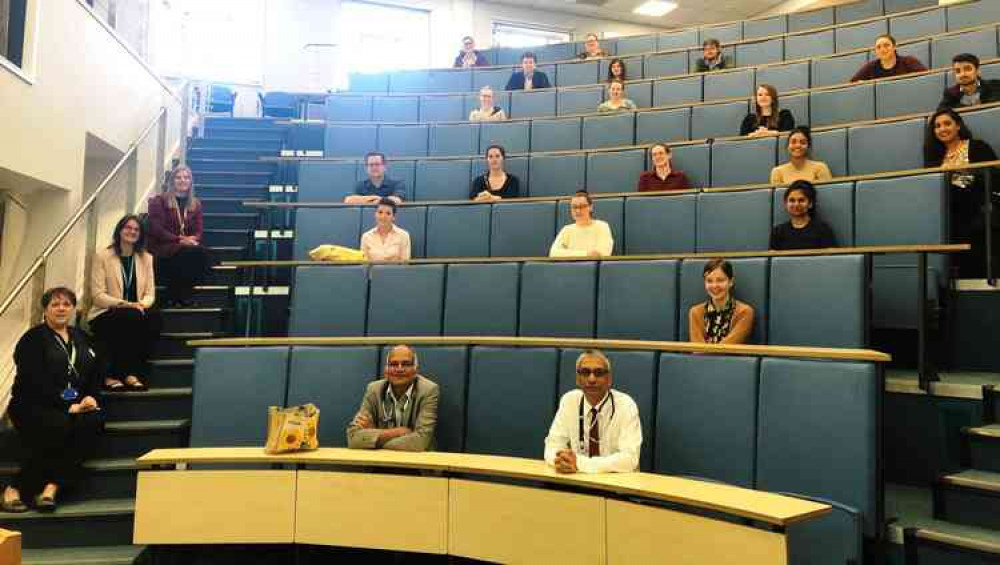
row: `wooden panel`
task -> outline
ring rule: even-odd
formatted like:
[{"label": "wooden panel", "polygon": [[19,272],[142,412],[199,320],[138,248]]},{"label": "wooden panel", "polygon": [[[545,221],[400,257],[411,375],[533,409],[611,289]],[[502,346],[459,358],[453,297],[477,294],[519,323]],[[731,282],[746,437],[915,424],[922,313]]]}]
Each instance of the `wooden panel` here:
[{"label": "wooden panel", "polygon": [[239,471],[143,471],[138,475],[134,535],[133,544],[265,543],[293,543],[296,471],[262,470]]},{"label": "wooden panel", "polygon": [[20,532],[0,529],[0,565],[18,565],[23,561],[21,560],[22,554],[22,538]]},{"label": "wooden panel", "polygon": [[532,563],[602,564],[606,562],[604,498],[516,486],[452,479],[450,483],[449,512],[449,554],[509,564]]},{"label": "wooden panel", "polygon": [[700,565],[708,563],[715,565],[785,565],[788,559],[785,539],[783,534],[660,508],[607,499],[607,552],[609,565],[624,564],[669,562],[673,565]]},{"label": "wooden panel", "polygon": [[448,494],[448,478],[341,472],[299,471],[298,478],[295,537],[295,543],[370,548],[440,554],[447,552]]}]

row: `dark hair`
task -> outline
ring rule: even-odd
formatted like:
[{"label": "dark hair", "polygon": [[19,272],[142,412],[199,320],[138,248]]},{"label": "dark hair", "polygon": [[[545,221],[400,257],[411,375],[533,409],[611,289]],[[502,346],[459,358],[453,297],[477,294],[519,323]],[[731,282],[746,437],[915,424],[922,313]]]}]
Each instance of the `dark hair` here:
[{"label": "dark hair", "polygon": [[525,59],[529,58],[534,61],[537,61],[536,55],[532,52],[531,51],[527,51],[523,53],[521,57],[521,62]]},{"label": "dark hair", "polygon": [[364,161],[367,166],[368,159],[372,157],[379,157],[384,165],[385,161],[386,163],[386,158],[384,154],[380,152],[376,151],[371,151],[366,153],[364,157]]},{"label": "dark hair", "polygon": [[382,197],[377,204],[376,209],[379,207],[384,206],[390,207],[395,216],[397,209],[397,204],[390,198],[386,197]]},{"label": "dark hair", "polygon": [[[778,123],[778,117],[780,109],[779,102],[779,98],[777,90],[773,85],[767,84],[759,84],[754,90],[754,105],[756,118],[758,125],[763,125],[769,129],[777,129]],[[757,92],[762,88],[765,89],[771,97],[771,115],[763,118],[761,107],[757,104],[756,99]]]},{"label": "dark hair", "polygon": [[613,79],[608,82],[608,90],[610,91],[612,85],[617,84],[621,85],[622,89],[623,95],[624,96],[625,85],[623,81],[618,79]]},{"label": "dark hair", "polygon": [[58,286],[47,289],[43,294],[41,298],[41,305],[43,309],[47,308],[53,298],[62,296],[67,299],[75,307],[77,304],[77,295],[70,289],[63,286]]},{"label": "dark hair", "polygon": [[805,137],[810,148],[812,147],[811,130],[809,126],[797,126],[789,132],[788,140],[787,138],[786,142],[786,146],[790,144],[790,140],[792,136],[796,134],[800,134]]},{"label": "dark hair", "polygon": [[959,128],[958,134],[960,139],[965,140],[973,138],[971,132],[959,114],[952,109],[948,108],[939,108],[928,120],[924,143],[924,156],[925,166],[930,167],[934,167],[941,166],[946,152],[946,148],[942,142],[938,140],[935,134],[935,123],[937,118],[942,115],[947,115],[958,124]]},{"label": "dark hair", "polygon": [[585,34],[585,42],[590,40],[591,36],[592,37],[596,40],[600,40],[599,39],[596,33],[592,32]]},{"label": "dark hair", "polygon": [[783,197],[783,201],[787,203],[790,194],[794,191],[799,191],[807,198],[812,205],[808,212],[810,218],[814,217],[816,213],[817,203],[816,191],[814,186],[810,181],[800,179],[793,182],[787,189]]},{"label": "dark hair", "polygon": [[732,265],[726,259],[719,257],[718,258],[714,258],[708,261],[704,267],[703,272],[703,278],[712,272],[717,269],[722,269],[729,279],[734,279],[734,271]]},{"label": "dark hair", "polygon": [[492,144],[488,147],[484,153],[484,157],[488,157],[490,149],[496,149],[500,152],[501,156],[505,159],[506,155],[505,149],[501,145],[497,144]]},{"label": "dark hair", "polygon": [[[614,80],[618,80],[623,81],[627,80],[627,71],[626,64],[624,60],[620,58],[615,58],[610,61],[608,68],[608,73],[607,80],[610,82]],[[621,68],[621,77],[616,77],[613,73],[612,67],[616,64],[620,64]]]},{"label": "dark hair", "polygon": [[967,53],[962,53],[954,56],[952,60],[952,64],[963,63],[969,63],[973,65],[977,70],[980,66],[980,61],[978,57],[973,54]]},{"label": "dark hair", "polygon": [[469,36],[464,36],[462,39],[463,44],[466,40],[475,42],[474,41],[473,37]]},{"label": "dark hair", "polygon": [[127,214],[119,221],[114,229],[112,243],[111,247],[115,250],[116,255],[121,256],[122,252],[121,245],[121,232],[129,221],[135,221],[139,227],[139,236],[133,247],[133,251],[136,253],[142,252],[145,248],[145,243],[146,237],[144,225],[140,217],[135,214]]},{"label": "dark hair", "polygon": [[890,34],[886,33],[878,36],[875,41],[877,43],[879,39],[885,38],[889,40],[894,47],[898,44],[897,43],[896,39]]},{"label": "dark hair", "polygon": [[718,39],[712,38],[708,38],[703,41],[702,46],[703,49],[709,46],[714,46],[717,48],[721,48],[720,43]]},{"label": "dark hair", "polygon": [[588,191],[584,190],[579,190],[574,193],[573,198],[580,197],[585,198],[589,205],[593,205],[592,199]]}]

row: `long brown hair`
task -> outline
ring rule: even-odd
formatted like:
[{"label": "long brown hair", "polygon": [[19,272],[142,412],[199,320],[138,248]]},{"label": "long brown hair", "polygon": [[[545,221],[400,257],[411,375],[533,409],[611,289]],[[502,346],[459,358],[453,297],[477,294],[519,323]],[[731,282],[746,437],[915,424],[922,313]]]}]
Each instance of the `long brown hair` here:
[{"label": "long brown hair", "polygon": [[[777,129],[778,125],[779,105],[779,98],[778,93],[775,87],[769,84],[760,84],[754,91],[754,108],[758,126],[763,126],[769,129]],[[762,88],[765,89],[771,97],[771,113],[769,117],[762,116],[762,110],[756,100],[757,91]]]},{"label": "long brown hair", "polygon": [[187,171],[191,177],[192,181],[191,187],[188,193],[188,201],[186,209],[193,212],[200,206],[200,202],[196,197],[192,170],[187,165],[181,164],[172,169],[168,175],[164,192],[166,196],[170,207],[176,209],[178,205],[175,189],[175,177],[182,171]]}]

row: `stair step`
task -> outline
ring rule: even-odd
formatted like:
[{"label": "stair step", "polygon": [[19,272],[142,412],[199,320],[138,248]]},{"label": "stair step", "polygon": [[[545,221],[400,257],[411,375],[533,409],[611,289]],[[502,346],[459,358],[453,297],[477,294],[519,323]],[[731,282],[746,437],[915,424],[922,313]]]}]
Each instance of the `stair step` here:
[{"label": "stair step", "polygon": [[205,121],[205,128],[212,128],[220,127],[229,128],[268,129],[282,129],[288,126],[279,123],[275,118],[245,117],[208,117]]},{"label": "stair step", "polygon": [[[136,475],[138,468],[134,458],[113,458],[109,459],[96,459],[85,462],[84,467],[86,471],[78,487],[69,493],[69,500],[86,498],[91,499],[125,498],[134,497],[136,490]],[[0,480],[7,485],[20,467],[15,462],[0,464]]]},{"label": "stair step", "polygon": [[108,422],[105,427],[106,437],[99,447],[97,456],[101,458],[113,458],[138,457],[153,449],[160,448],[179,448],[187,446],[190,421],[186,419],[174,420],[139,420],[115,422]]},{"label": "stair step", "polygon": [[199,185],[202,183],[213,185],[252,185],[261,186],[268,185],[273,177],[273,173],[269,172],[259,172],[232,170],[225,170],[223,171],[199,171],[195,172],[194,177]]},{"label": "stair step", "polygon": [[229,127],[207,127],[205,131],[205,137],[210,139],[215,137],[231,139],[266,140],[283,141],[286,136],[286,129],[237,128]]},{"label": "stair step", "polygon": [[266,202],[266,198],[217,197],[200,198],[205,214],[230,213],[250,213],[257,214],[256,209],[244,206],[244,202],[250,201],[259,202]]},{"label": "stair step", "polygon": [[277,162],[269,161],[261,161],[255,158],[248,159],[244,158],[235,159],[217,158],[192,158],[189,154],[187,163],[196,175],[207,172],[244,172],[274,173],[277,169]]},{"label": "stair step", "polygon": [[274,152],[276,154],[281,152],[282,140],[255,139],[216,137],[214,136],[210,138],[204,137],[195,137],[190,140],[189,150],[235,149],[244,149]]},{"label": "stair step", "polygon": [[234,261],[246,259],[246,248],[243,246],[215,246],[209,248],[216,263],[221,263],[227,261]]},{"label": "stair step", "polygon": [[932,527],[918,528],[908,531],[906,536],[907,554],[915,563],[933,565],[939,564],[981,565],[1000,563],[1000,540],[990,539],[983,532],[993,533],[987,530],[982,532],[972,532],[965,530],[954,531],[956,528],[933,526]]},{"label": "stair step", "polygon": [[146,383],[148,386],[157,388],[186,387],[192,386],[193,378],[193,359],[173,359],[165,360],[155,359],[150,361],[150,372],[147,376]]},{"label": "stair step", "polygon": [[245,246],[250,243],[250,230],[236,229],[221,229],[205,228],[203,234],[203,244],[212,247],[226,247]]},{"label": "stair step", "polygon": [[139,419],[169,420],[186,419],[191,418],[191,409],[192,387],[176,387],[174,388],[154,388],[144,391],[127,391],[105,392],[104,397],[104,405],[108,422],[132,421]]},{"label": "stair step", "polygon": [[[192,297],[192,307],[225,307],[229,306],[232,286],[226,285],[199,285],[194,287],[194,291]],[[211,248],[213,260],[219,262],[226,260],[236,260],[232,257],[242,257],[242,248],[237,248]],[[165,287],[157,287],[157,292],[161,297],[165,291]],[[240,250],[240,252],[231,251],[229,249]],[[227,276],[230,271],[226,270]]]},{"label": "stair step", "polygon": [[934,508],[935,518],[961,524],[992,529],[1000,529],[1000,512],[995,511],[1000,503],[1000,474],[976,469],[969,469],[957,473],[947,474],[939,478],[935,485]]},{"label": "stair step", "polygon": [[251,212],[245,212],[241,213],[204,213],[204,220],[205,227],[209,227],[213,229],[232,229],[251,230],[255,228],[258,220],[258,214]]},{"label": "stair step", "polygon": [[1000,473],[1000,424],[994,424],[986,426],[962,428],[967,443],[969,458],[968,465],[974,469]]},{"label": "stair step", "polygon": [[52,513],[40,513],[32,511],[20,514],[0,514],[0,528],[20,531],[22,535],[22,547],[26,549],[40,549],[131,545],[134,517],[134,498],[112,498],[111,499],[71,500],[61,501],[56,511]]},{"label": "stair step", "polygon": [[166,308],[161,310],[163,318],[163,332],[168,333],[210,332],[215,333],[222,333],[228,322],[228,309],[224,308]]},{"label": "stair step", "polygon": [[168,332],[160,334],[160,338],[154,347],[153,357],[157,359],[189,359],[193,357],[193,348],[187,345],[187,341],[194,339],[209,339],[219,337],[223,337],[225,334],[213,332]]},{"label": "stair step", "polygon": [[189,148],[186,155],[189,160],[212,159],[251,160],[259,160],[260,157],[279,155],[280,150],[278,145],[263,148],[225,147],[203,146],[193,147]]},{"label": "stair step", "polygon": [[210,286],[223,286],[230,287],[237,284],[239,275],[239,270],[233,266],[228,266],[216,265],[211,269],[205,282]]},{"label": "stair step", "polygon": [[22,552],[22,565],[131,565],[145,549],[145,546],[131,545],[76,547],[59,548],[29,549]]}]

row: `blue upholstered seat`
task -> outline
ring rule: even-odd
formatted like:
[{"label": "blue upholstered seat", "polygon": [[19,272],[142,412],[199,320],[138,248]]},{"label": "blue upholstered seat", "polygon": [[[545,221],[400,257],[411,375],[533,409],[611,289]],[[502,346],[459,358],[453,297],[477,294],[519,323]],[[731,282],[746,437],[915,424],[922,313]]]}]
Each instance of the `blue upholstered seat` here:
[{"label": "blue upholstered seat", "polygon": [[419,96],[374,96],[372,103],[372,120],[378,122],[419,122]]},{"label": "blue upholstered seat", "polygon": [[693,194],[654,196],[639,198],[634,197],[625,199],[625,214],[628,219],[625,225],[625,248],[627,254],[682,253],[694,252],[696,245],[696,233],[695,226],[697,195]]},{"label": "blue upholstered seat", "polygon": [[836,53],[834,29],[828,29],[819,31],[787,36],[785,46],[786,60],[794,60],[815,57]]},{"label": "blue upholstered seat", "polygon": [[698,252],[761,250],[767,248],[770,235],[771,200],[772,192],[769,188],[736,192],[704,193],[698,194],[697,219],[697,244]]},{"label": "blue upholstered seat", "polygon": [[517,322],[520,267],[519,263],[491,263],[487,264],[453,264],[448,267],[443,318],[443,334],[461,336],[478,335],[517,336]]},{"label": "blue upholstered seat", "polygon": [[326,119],[329,121],[367,121],[372,119],[372,96],[336,95],[327,97],[326,106]]},{"label": "blue upholstered seat", "polygon": [[574,262],[534,263],[528,262],[523,265],[521,277],[519,334],[523,336],[578,337],[593,337],[595,329],[597,285],[597,262]]},{"label": "blue upholstered seat", "polygon": [[303,162],[299,164],[298,189],[298,202],[339,202],[346,196],[353,193],[356,182],[357,164],[350,162]]},{"label": "blue upholstered seat", "polygon": [[485,204],[470,204],[468,205],[437,205],[428,207],[427,216],[427,256],[436,258],[457,257],[489,257],[491,205]]},{"label": "blue upholstered seat", "polygon": [[380,125],[378,136],[378,149],[388,157],[415,157],[428,156],[428,136],[429,126],[425,124],[418,125]]},{"label": "blue upholstered seat", "polygon": [[586,184],[586,155],[582,153],[576,154],[542,155],[532,155],[530,162],[530,197],[570,195],[579,190],[585,189]]},{"label": "blue upholstered seat", "polygon": [[297,211],[296,217],[295,238],[293,256],[296,260],[308,260],[308,251],[322,244],[332,244],[358,248],[360,240],[360,207],[341,207],[339,208],[304,208]]},{"label": "blue upholstered seat", "polygon": [[429,264],[425,265],[373,265],[370,270],[367,330],[368,335],[388,336],[393,335],[440,335],[444,297],[445,264]]},{"label": "blue upholstered seat", "polygon": [[636,144],[644,144],[661,142],[684,141],[690,139],[690,108],[676,108],[676,109],[642,112],[636,114]]},{"label": "blue upholstered seat", "polygon": [[430,126],[428,156],[461,156],[479,154],[480,125],[472,122],[467,124],[434,124]]},{"label": "blue upholstered seat", "polygon": [[414,200],[420,201],[443,200],[468,200],[470,193],[471,163],[469,159],[457,159],[455,160],[423,160],[417,162],[416,171],[416,180],[414,190]]},{"label": "blue upholstered seat", "polygon": [[[736,283],[734,293],[735,298],[748,304],[754,308],[754,323],[750,343],[767,343],[768,309],[768,296],[770,261],[766,258],[751,258],[747,259],[730,259],[733,266]],[[703,269],[708,260],[701,259],[684,260],[681,266],[678,312],[678,337],[685,342],[689,337],[689,312],[691,307],[708,300],[704,285]]]},{"label": "blue upholstered seat", "polygon": [[[569,89],[559,89],[557,95],[557,111],[559,115],[566,115],[583,114],[596,112],[598,105],[603,101],[605,88],[601,85],[592,85],[592,86]],[[535,152],[536,150],[533,144],[532,148]],[[533,123],[537,123],[537,119]]]},{"label": "blue upholstered seat", "polygon": [[579,150],[581,146],[581,117],[567,117],[566,118],[536,119],[532,121],[531,132],[531,147],[534,152],[565,150]]},{"label": "blue upholstered seat", "polygon": [[603,262],[599,271],[597,318],[597,337],[601,339],[632,339],[670,341],[677,341],[677,298],[679,261],[630,261],[626,262]]},{"label": "blue upholstered seat", "polygon": [[631,112],[623,112],[610,115],[587,116],[583,117],[582,144],[583,149],[591,149],[628,146],[634,143],[636,113]]},{"label": "blue upholstered seat", "polygon": [[875,86],[871,83],[862,83],[831,90],[813,91],[810,96],[811,125],[815,127],[833,124],[838,124],[875,119]]},{"label": "blue upholstered seat", "polygon": [[736,69],[704,74],[704,101],[710,101],[735,98],[747,97],[751,95],[754,89],[754,69]]},{"label": "blue upholstered seat", "polygon": [[778,139],[774,137],[757,138],[715,142],[712,147],[712,186],[730,186],[765,183],[769,181],[770,171],[776,165]]},{"label": "blue upholstered seat", "polygon": [[297,268],[295,272],[295,284],[292,297],[288,332],[290,336],[357,336],[365,334],[368,290],[367,268],[362,265],[342,266],[310,266]]},{"label": "blue upholstered seat", "polygon": [[626,150],[609,152],[595,152],[587,154],[587,190],[594,193],[605,192],[622,192],[631,190],[640,172],[645,168],[645,151],[641,149]]},{"label": "blue upholstered seat", "polygon": [[[464,101],[464,95],[458,94],[453,95],[433,96],[425,95],[420,98],[419,117],[421,122],[427,123],[431,122],[462,121],[468,117],[468,113],[465,112]],[[446,90],[441,92],[462,92],[460,91]]]},{"label": "blue upholstered seat", "polygon": [[736,46],[735,53],[736,64],[742,66],[754,66],[777,62],[784,60],[784,38],[769,39],[771,40],[740,44]]},{"label": "blue upholstered seat", "polygon": [[370,151],[375,150],[377,142],[377,125],[347,125],[331,124],[326,127],[324,146],[324,156],[329,157],[356,157],[361,156]]},{"label": "blue upholstered seat", "polygon": [[546,256],[555,235],[555,201],[544,201],[542,202],[520,202],[495,205],[492,214],[490,254],[495,257],[535,257]]}]

